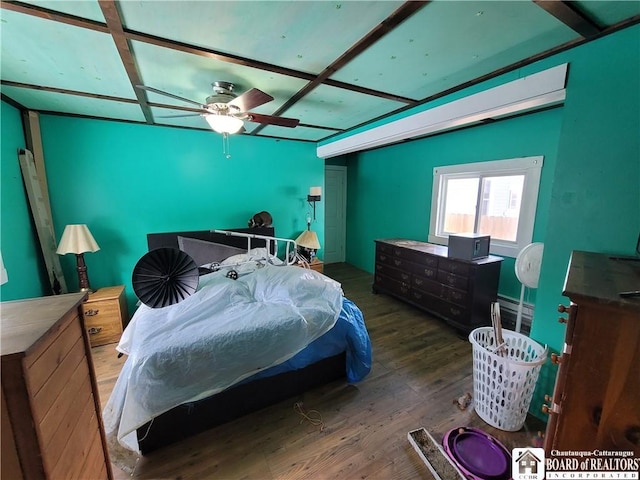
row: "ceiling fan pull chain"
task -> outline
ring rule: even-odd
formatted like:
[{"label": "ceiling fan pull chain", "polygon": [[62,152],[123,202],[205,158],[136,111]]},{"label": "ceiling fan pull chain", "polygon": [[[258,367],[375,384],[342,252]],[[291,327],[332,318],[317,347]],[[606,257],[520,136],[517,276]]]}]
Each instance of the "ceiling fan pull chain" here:
[{"label": "ceiling fan pull chain", "polygon": [[225,132],[226,133],[222,133],[223,151],[225,158],[230,159],[231,157],[229,146],[230,145],[229,138],[229,134]]}]

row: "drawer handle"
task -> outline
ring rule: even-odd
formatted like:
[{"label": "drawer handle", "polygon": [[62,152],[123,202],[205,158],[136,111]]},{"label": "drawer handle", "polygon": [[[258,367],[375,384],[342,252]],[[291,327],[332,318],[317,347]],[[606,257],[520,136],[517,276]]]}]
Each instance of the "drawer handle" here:
[{"label": "drawer handle", "polygon": [[394,264],[397,266],[400,266],[402,263],[402,261],[398,260],[394,260]]},{"label": "drawer handle", "polygon": [[381,261],[385,261],[387,258],[387,256],[385,255],[380,255],[380,259]]},{"label": "drawer handle", "polygon": [[414,280],[416,284],[417,285],[421,285],[423,284],[423,280],[419,278],[415,278]]},{"label": "drawer handle", "polygon": [[84,312],[85,317],[86,316],[94,316],[98,314],[99,313],[99,309],[90,309]]},{"label": "drawer handle", "polygon": [[396,249],[395,251],[394,249],[394,254],[397,256],[401,256],[401,250]]},{"label": "drawer handle", "polygon": [[94,335],[100,333],[102,329],[102,327],[92,327],[87,330],[87,331],[90,335]]},{"label": "drawer handle", "polygon": [[[569,314],[570,312],[570,307],[567,307],[561,304],[559,305],[558,306],[558,312],[561,313],[565,313]],[[563,317],[559,317],[558,320],[559,323],[567,323],[567,319],[566,319]]]},{"label": "drawer handle", "polygon": [[402,279],[406,281],[407,280],[409,280],[410,276],[407,274],[403,274],[405,273],[401,274]]}]

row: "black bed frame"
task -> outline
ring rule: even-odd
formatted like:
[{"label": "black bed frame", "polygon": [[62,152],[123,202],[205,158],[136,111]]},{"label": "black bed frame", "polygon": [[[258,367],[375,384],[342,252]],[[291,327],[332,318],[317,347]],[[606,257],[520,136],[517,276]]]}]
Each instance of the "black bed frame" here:
[{"label": "black bed frame", "polygon": [[[209,230],[204,230],[200,231],[169,232],[165,233],[151,233],[147,235],[148,251],[158,248],[167,247],[179,249],[178,236],[185,237],[236,247],[243,249],[247,249],[247,239],[242,237],[232,236],[214,232]],[[274,227],[256,227],[252,228],[246,228],[228,229],[229,231],[264,236],[273,237],[275,232]],[[251,244],[252,248],[264,247],[266,242],[260,239],[252,239]]]},{"label": "black bed frame", "polygon": [[[181,405],[155,418],[137,430],[139,447],[143,455],[201,432],[295,396],[299,395],[312,388],[342,378],[346,377],[346,352],[322,360],[301,369],[251,381],[246,381],[215,395],[196,402]],[[208,231],[196,231],[194,232],[178,232],[151,234],[147,236],[149,250],[161,247],[169,247],[178,248],[177,236],[189,237],[246,249],[247,243],[245,238],[212,233]],[[274,228],[233,229],[233,231],[269,236],[274,236]],[[252,241],[252,247],[260,247],[260,240]]]}]

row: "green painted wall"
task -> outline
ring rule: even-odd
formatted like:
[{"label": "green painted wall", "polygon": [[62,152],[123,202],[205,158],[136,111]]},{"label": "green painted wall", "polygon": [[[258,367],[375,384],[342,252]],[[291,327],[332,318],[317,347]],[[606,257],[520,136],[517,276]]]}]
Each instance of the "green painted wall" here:
[{"label": "green painted wall", "polygon": [[0,116],[0,158],[1,164],[0,187],[0,242],[3,259],[8,275],[8,282],[0,287],[0,300],[5,301],[36,297],[49,293],[48,283],[45,271],[40,267],[43,263],[39,248],[39,243],[33,229],[18,157],[18,149],[25,149],[25,143],[20,111],[2,100]]},{"label": "green painted wall", "polygon": [[[272,213],[277,236],[294,239],[305,227],[306,196],[311,185],[323,185],[324,163],[315,156],[315,145],[310,143],[238,136],[230,138],[232,159],[223,158],[221,136],[212,132],[150,126],[61,116],[43,115],[40,119],[54,223],[58,239],[67,223],[87,223],[101,249],[97,253],[84,254],[92,288],[121,284],[125,284],[131,314],[136,300],[131,285],[131,273],[137,261],[147,251],[146,234],[152,232],[244,227],[251,216],[258,211],[267,210]],[[78,289],[74,255],[66,255],[61,260],[69,289]],[[323,242],[323,206],[318,204],[318,221],[313,227]]]},{"label": "green painted wall", "polygon": [[571,56],[570,77],[560,139],[557,170],[552,191],[543,264],[541,272],[537,314],[532,333],[535,337],[557,349],[561,348],[565,327],[557,322],[557,304],[568,301],[561,294],[571,250],[580,250],[627,254],[633,254],[640,229],[640,25],[573,50]]},{"label": "green painted wall", "polygon": [[[561,351],[566,327],[558,322],[557,306],[561,303],[568,305],[568,299],[561,295],[571,250],[580,250],[633,255],[640,230],[640,26],[636,26],[571,51],[571,67],[559,147],[555,181],[552,189],[547,231],[534,320],[531,335],[557,352]],[[553,392],[556,368],[548,362],[542,370],[532,405],[532,412],[538,413],[545,393]]]},{"label": "green painted wall", "polygon": [[[562,109],[554,109],[530,115],[409,142],[352,155],[348,164],[348,202],[347,261],[371,273],[374,265],[374,239],[398,237],[427,241],[429,225],[434,167],[537,155],[544,155],[544,160],[534,234],[534,240],[540,241],[544,238],[562,117]],[[500,293],[518,299],[521,289],[514,273],[514,259],[505,258],[501,270]]]}]

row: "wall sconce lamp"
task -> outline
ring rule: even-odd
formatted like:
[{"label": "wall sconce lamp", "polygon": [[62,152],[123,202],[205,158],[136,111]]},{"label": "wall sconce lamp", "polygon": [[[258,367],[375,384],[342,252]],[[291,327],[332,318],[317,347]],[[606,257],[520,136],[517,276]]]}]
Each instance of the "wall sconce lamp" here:
[{"label": "wall sconce lamp", "polygon": [[309,204],[313,209],[313,219],[315,222],[316,216],[316,202],[321,201],[321,189],[320,185],[315,187],[311,187],[309,191],[307,198]]},{"label": "wall sconce lamp", "polygon": [[86,225],[81,224],[79,225],[67,225],[64,230],[58,247],[56,253],[60,255],[71,253],[76,254],[78,278],[81,292],[92,292],[89,282],[86,265],[84,259],[84,253],[89,252],[97,252],[100,248],[93,237]]}]

